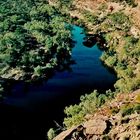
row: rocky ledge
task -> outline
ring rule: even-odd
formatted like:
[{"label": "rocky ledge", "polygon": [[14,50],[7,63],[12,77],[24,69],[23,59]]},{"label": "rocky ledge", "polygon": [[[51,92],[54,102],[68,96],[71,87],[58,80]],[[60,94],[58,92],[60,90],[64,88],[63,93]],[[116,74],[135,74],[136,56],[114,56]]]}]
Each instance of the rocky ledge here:
[{"label": "rocky ledge", "polygon": [[118,94],[113,100],[108,102],[104,105],[94,114],[88,115],[84,117],[86,121],[79,125],[71,128],[65,131],[64,131],[54,138],[54,140],[139,140],[140,138],[140,89],[136,91],[128,94]]},{"label": "rocky ledge", "polygon": [[122,114],[117,114],[109,118],[102,116],[98,116],[98,118],[93,119],[86,122],[82,125],[72,128],[63,132],[55,138],[53,139],[56,140],[124,140],[128,139],[133,140],[139,140],[140,138],[140,115],[136,113],[137,114],[126,115],[128,116],[123,117]]}]

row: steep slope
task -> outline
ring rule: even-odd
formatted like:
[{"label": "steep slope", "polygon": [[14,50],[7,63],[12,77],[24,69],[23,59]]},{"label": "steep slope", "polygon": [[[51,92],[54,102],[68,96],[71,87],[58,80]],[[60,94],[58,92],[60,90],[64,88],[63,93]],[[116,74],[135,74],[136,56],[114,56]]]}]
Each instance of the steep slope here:
[{"label": "steep slope", "polygon": [[78,125],[76,125],[58,135],[54,140],[98,140],[96,139],[107,140],[109,139],[114,140],[118,139],[120,140],[124,139],[139,140],[140,138],[140,123],[139,125],[140,117],[140,55],[140,4],[139,0],[133,1],[135,0],[126,1],[128,0],[85,0],[75,0],[73,3],[73,7],[70,9],[68,11],[73,18],[77,17],[79,19],[77,21],[78,25],[82,21],[88,30],[88,34],[102,34],[106,41],[107,42],[106,51],[101,58],[104,63],[115,71],[117,75],[118,79],[115,85],[116,95],[114,99],[106,101],[107,102],[93,113],[87,114],[84,118],[84,122]]},{"label": "steep slope", "polygon": [[[71,12],[77,16],[78,14],[78,18],[82,18],[86,24],[86,25],[89,30],[90,34],[92,33],[92,34],[96,33],[98,34],[103,33],[103,37],[105,38],[107,42],[107,47],[106,45],[107,50],[104,54],[101,59],[105,62],[105,64],[112,68],[116,71],[118,77],[118,81],[116,82],[115,87],[121,91],[133,91],[139,88],[140,88],[140,34],[140,24],[139,20],[140,20],[139,16],[140,12],[140,5],[138,4],[137,6],[133,7],[127,4],[128,3],[123,3],[117,2],[119,3],[108,1],[107,2],[101,1],[91,1],[93,0],[87,2],[89,3],[86,6],[86,2],[79,1],[76,3],[75,1],[76,9],[76,10]],[[133,81],[130,80],[133,79]]]},{"label": "steep slope", "polygon": [[102,106],[99,110],[93,114],[92,114],[85,116],[85,122],[79,125],[67,130],[63,132],[55,138],[53,139],[56,140],[96,140],[109,139],[114,140],[118,139],[120,140],[125,139],[129,139],[136,140],[140,139],[140,90],[138,90],[134,92],[129,94],[119,94],[111,101],[109,101]]}]

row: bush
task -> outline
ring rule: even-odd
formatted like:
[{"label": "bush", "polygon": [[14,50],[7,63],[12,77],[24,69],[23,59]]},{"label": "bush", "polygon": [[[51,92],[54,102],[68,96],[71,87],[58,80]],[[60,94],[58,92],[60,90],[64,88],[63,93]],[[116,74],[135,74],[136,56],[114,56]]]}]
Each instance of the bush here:
[{"label": "bush", "polygon": [[129,5],[133,7],[137,6],[137,3],[136,5],[135,0],[114,0],[112,1],[119,2],[125,2]]},{"label": "bush", "polygon": [[42,74],[42,70],[41,66],[38,66],[34,68],[34,74],[38,76],[40,76]]},{"label": "bush", "polygon": [[52,139],[56,136],[55,132],[56,131],[52,128],[51,127],[47,133],[47,136],[48,140],[54,140]]},{"label": "bush", "polygon": [[122,12],[116,12],[112,14],[107,17],[112,21],[112,25],[116,27],[117,28],[121,29],[122,31],[122,29],[126,31],[128,31],[130,29],[131,25],[131,23],[129,17],[127,16]]},{"label": "bush", "polygon": [[122,106],[120,110],[123,116],[130,115],[135,112],[140,113],[140,104],[135,103],[137,104],[134,103],[128,103],[130,104],[126,104]]},{"label": "bush", "polygon": [[135,111],[140,114],[140,104],[136,104],[134,108]]},{"label": "bush", "polygon": [[108,5],[106,3],[102,3],[99,7],[98,10],[104,11],[108,9]]},{"label": "bush", "polygon": [[134,112],[133,108],[126,108],[122,110],[122,114],[123,116],[130,115],[133,113],[134,113]]},{"label": "bush", "polygon": [[83,14],[86,20],[94,25],[98,24],[99,23],[98,16],[97,16],[93,14],[88,11],[84,11]]},{"label": "bush", "polygon": [[136,97],[135,101],[138,103],[140,103],[140,92]]},{"label": "bush", "polygon": [[106,59],[105,62],[107,65],[107,66],[112,67],[116,65],[116,63],[117,59],[115,55],[113,56],[111,56]]},{"label": "bush", "polygon": [[84,116],[87,114],[91,114],[93,113],[108,100],[113,98],[114,97],[114,93],[110,91],[110,90],[105,93],[107,94],[99,94],[96,90],[94,91],[90,94],[88,95],[87,93],[85,96],[81,96],[80,98],[81,102],[77,105],[72,105],[68,107],[66,107],[64,111],[67,116],[64,120],[64,123],[67,128],[69,128],[69,127],[77,125],[83,122],[84,120]]}]

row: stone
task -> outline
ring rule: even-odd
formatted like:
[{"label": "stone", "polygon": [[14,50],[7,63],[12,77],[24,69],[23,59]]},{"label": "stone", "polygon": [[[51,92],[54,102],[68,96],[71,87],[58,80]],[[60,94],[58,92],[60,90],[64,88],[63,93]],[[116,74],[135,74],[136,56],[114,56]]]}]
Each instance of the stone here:
[{"label": "stone", "polygon": [[99,137],[95,135],[92,135],[94,136],[90,139],[93,140],[99,140]]},{"label": "stone", "polygon": [[75,127],[72,127],[72,128],[65,131],[64,131],[54,138],[53,140],[64,140],[68,137],[70,136],[70,138],[72,134],[76,131],[79,126]]},{"label": "stone", "polygon": [[87,121],[84,125],[85,131],[87,135],[102,135],[106,129],[107,127],[107,125],[105,121],[100,119],[94,119],[96,120],[91,120]]}]

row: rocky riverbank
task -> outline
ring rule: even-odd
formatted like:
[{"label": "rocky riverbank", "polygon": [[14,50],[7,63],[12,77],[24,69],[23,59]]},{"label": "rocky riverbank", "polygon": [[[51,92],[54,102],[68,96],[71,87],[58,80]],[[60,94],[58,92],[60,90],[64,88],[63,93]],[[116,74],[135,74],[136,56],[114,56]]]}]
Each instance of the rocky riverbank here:
[{"label": "rocky riverbank", "polygon": [[71,128],[63,132],[53,139],[56,140],[105,140],[114,140],[118,139],[120,140],[125,139],[136,140],[140,139],[140,90],[138,90],[134,92],[129,94],[119,94],[111,101],[109,101],[93,114],[89,114],[85,116],[85,122],[77,126]]},{"label": "rocky riverbank", "polygon": [[102,37],[107,41],[106,50],[101,58],[104,63],[109,67],[115,70],[118,78],[117,82],[115,83],[116,97],[112,100],[108,100],[103,106],[96,110],[96,112],[85,115],[85,121],[81,124],[75,126],[61,133],[61,134],[54,138],[54,140],[95,140],[99,139],[103,140],[107,139],[108,140],[125,139],[136,140],[140,139],[139,125],[140,117],[140,100],[140,61],[139,57],[140,43],[140,26],[139,21],[140,9],[140,5],[139,1],[133,1],[135,0],[127,1],[125,0],[121,2],[109,0],[89,0],[85,1],[81,0],[75,0],[73,4],[74,8],[75,9],[69,10],[71,17],[77,18],[79,23],[82,21],[88,30],[87,32],[91,34],[98,34],[103,33]]}]

